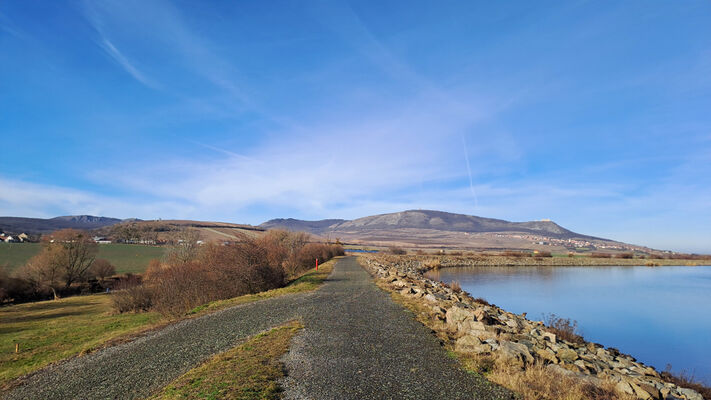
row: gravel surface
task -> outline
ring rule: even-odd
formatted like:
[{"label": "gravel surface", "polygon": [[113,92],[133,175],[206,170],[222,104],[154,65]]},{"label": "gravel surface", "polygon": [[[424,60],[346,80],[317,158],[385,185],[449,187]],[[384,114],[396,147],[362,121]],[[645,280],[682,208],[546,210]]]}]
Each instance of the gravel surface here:
[{"label": "gravel surface", "polygon": [[56,364],[38,372],[21,385],[5,395],[4,399],[128,399],[145,398],[214,354],[228,350],[241,340],[297,317],[298,310],[308,297],[313,297],[314,293],[288,295],[233,307],[206,316],[183,321],[125,344],[112,347]]},{"label": "gravel surface", "polygon": [[23,384],[4,394],[3,399],[131,399],[147,397],[212,355],[228,350],[241,340],[291,319],[300,318],[306,327],[295,339],[290,351],[285,357],[288,376],[283,383],[286,399],[509,399],[511,394],[481,378],[463,371],[447,355],[431,332],[374,285],[370,277],[357,263],[354,256],[340,260],[326,285],[316,292],[284,296],[238,306],[205,316],[183,321],[130,342],[56,364],[29,377]]},{"label": "gravel surface", "polygon": [[511,399],[512,394],[482,378],[459,369],[455,361],[448,356],[434,335],[401,306],[393,302],[387,294],[375,286],[371,278],[358,264],[353,256],[339,262],[330,278],[331,282],[319,291],[313,302],[305,303],[302,318],[305,328],[293,341],[290,352],[283,358],[289,375],[283,382],[286,399]]}]

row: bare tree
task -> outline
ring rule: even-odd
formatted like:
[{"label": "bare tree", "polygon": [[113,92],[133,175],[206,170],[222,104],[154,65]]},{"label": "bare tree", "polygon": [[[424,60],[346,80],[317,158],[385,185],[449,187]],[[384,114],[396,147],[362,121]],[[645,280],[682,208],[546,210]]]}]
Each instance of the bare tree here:
[{"label": "bare tree", "polygon": [[104,279],[115,274],[116,272],[115,268],[108,260],[104,259],[96,259],[91,265],[89,272],[89,275],[98,279],[103,282]]},{"label": "bare tree", "polygon": [[88,270],[94,261],[98,246],[87,232],[71,229],[64,229],[43,237],[42,250],[26,264],[21,273],[36,289],[49,288],[57,299],[57,291],[62,285],[64,290],[68,289],[72,284],[86,279]]},{"label": "bare tree", "polygon": [[34,256],[18,271],[17,276],[29,283],[35,293],[42,293],[46,290],[51,291],[55,300],[59,298],[58,291],[60,288],[63,274],[59,263],[55,262],[56,256],[56,250],[51,248],[44,248],[41,252]]},{"label": "bare tree", "polygon": [[199,232],[195,229],[191,228],[186,229],[178,232],[174,239],[174,244],[168,248],[164,256],[165,261],[169,264],[175,265],[184,264],[194,260],[198,254],[199,246],[198,242],[200,238]]},{"label": "bare tree", "polygon": [[86,279],[88,270],[94,261],[98,250],[98,246],[87,232],[73,229],[64,229],[55,232],[45,238],[44,250],[51,249],[54,256],[52,261],[58,264],[63,275],[63,280],[65,284],[65,289],[68,289],[72,283]]}]

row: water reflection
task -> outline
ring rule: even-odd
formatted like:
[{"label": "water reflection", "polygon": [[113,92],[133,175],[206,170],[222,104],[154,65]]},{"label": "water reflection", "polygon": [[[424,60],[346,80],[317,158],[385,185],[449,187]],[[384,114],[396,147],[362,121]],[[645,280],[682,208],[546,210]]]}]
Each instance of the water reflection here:
[{"label": "water reflection", "polygon": [[707,383],[711,383],[711,312],[711,267],[460,267],[431,272],[429,277],[447,282],[458,281],[464,290],[476,297],[481,297],[515,313],[527,312],[529,319],[542,319],[544,314],[552,313],[577,320],[586,339],[616,347],[662,370],[670,362],[676,370],[686,369]]}]

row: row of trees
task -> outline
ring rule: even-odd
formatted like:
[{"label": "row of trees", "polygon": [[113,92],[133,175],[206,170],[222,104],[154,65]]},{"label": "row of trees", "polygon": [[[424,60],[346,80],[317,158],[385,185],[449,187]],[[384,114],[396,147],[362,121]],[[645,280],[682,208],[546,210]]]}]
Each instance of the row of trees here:
[{"label": "row of trees", "polygon": [[257,238],[244,238],[241,242],[227,245],[210,243],[195,247],[194,232],[187,230],[177,244],[168,249],[162,261],[154,260],[147,270],[142,281],[129,282],[113,295],[114,309],[119,312],[154,310],[171,317],[182,315],[191,309],[209,302],[272,289],[284,286],[291,278],[313,267],[316,259],[323,262],[335,256],[345,254],[341,245],[309,243],[309,236],[303,233],[294,233],[280,230],[270,231]]},{"label": "row of trees", "polygon": [[95,278],[102,281],[107,277],[115,274],[115,268],[106,260],[96,258],[98,247],[89,234],[83,231],[71,229],[64,229],[42,237],[42,250],[11,276],[4,271],[0,271],[0,302],[9,301],[25,301],[43,299],[50,295],[57,298],[74,290],[73,285],[86,282],[90,279]]}]

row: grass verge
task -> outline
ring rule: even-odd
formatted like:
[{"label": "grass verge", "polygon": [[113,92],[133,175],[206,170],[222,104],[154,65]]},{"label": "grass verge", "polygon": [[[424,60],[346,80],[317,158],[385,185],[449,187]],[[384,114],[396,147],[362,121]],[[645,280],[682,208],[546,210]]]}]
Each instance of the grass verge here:
[{"label": "grass verge", "polygon": [[[77,296],[56,300],[14,305],[0,308],[0,373],[0,389],[7,389],[16,378],[38,370],[54,362],[129,340],[148,331],[162,328],[167,324],[177,322],[164,319],[156,312],[113,314],[110,295],[98,294],[97,295]],[[317,289],[326,279],[333,269],[337,259],[333,259],[320,266],[318,271],[312,269],[282,288],[213,302],[193,309],[190,313],[181,319],[200,316],[233,306],[288,294],[304,292]],[[15,353],[15,343],[20,343],[19,352]]]},{"label": "grass verge", "polygon": [[303,326],[298,322],[294,321],[253,337],[242,344],[210,359],[202,365],[191,370],[164,388],[161,392],[150,398],[152,400],[184,399],[279,399],[281,391],[278,380],[284,376],[283,367],[279,359],[288,349],[292,338]]},{"label": "grass verge", "polygon": [[[69,297],[64,299],[15,305],[0,308],[0,366],[0,387],[4,387],[10,380],[42,368],[53,362],[89,351],[105,343],[127,334],[157,323],[160,319],[159,314],[152,312],[148,313],[111,315],[110,295],[100,294],[96,295]],[[15,352],[15,344],[19,344],[19,352]]]}]

